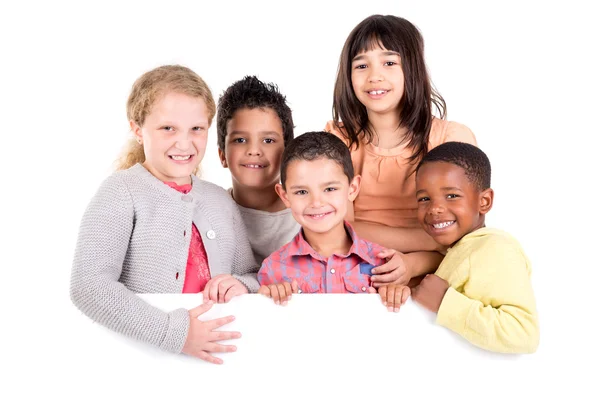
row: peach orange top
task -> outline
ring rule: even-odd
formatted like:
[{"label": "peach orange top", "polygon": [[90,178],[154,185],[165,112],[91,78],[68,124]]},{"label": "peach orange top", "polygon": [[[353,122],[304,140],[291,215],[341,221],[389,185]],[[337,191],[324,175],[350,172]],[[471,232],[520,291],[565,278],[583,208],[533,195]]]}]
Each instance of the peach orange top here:
[{"label": "peach orange top", "polygon": [[[372,144],[361,143],[360,147],[353,146],[351,152],[355,174],[361,174],[361,188],[358,196],[354,202],[354,217],[356,221],[376,223],[393,227],[413,228],[418,227],[415,173],[416,163],[409,164],[408,159],[413,151],[404,144],[390,149],[377,147]],[[429,150],[445,142],[452,141],[458,141],[477,145],[475,137],[470,128],[458,123],[434,118],[432,124],[429,140]],[[349,142],[335,126],[334,121],[329,121],[324,130],[334,134],[349,144]]]}]

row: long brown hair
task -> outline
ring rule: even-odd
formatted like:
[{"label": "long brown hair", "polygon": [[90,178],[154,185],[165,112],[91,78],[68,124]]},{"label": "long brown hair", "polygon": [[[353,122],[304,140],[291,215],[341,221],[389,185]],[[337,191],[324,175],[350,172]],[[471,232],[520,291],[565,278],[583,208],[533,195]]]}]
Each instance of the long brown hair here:
[{"label": "long brown hair", "polygon": [[361,142],[372,143],[375,133],[369,122],[366,107],[359,101],[354,92],[351,77],[353,58],[358,54],[379,47],[399,53],[405,80],[404,92],[399,106],[400,126],[406,128],[408,132],[405,139],[413,150],[410,162],[422,158],[427,152],[434,106],[442,119],[446,119],[446,103],[430,82],[424,56],[424,42],[421,34],[415,26],[405,19],[390,15],[372,15],[360,22],[350,33],[343,47],[340,57],[335,85],[332,111],[334,123],[342,122],[345,134],[350,146],[360,146]]},{"label": "long brown hair", "polygon": [[[137,79],[133,85],[127,103],[127,119],[134,122],[141,127],[157,100],[169,92],[177,92],[201,99],[205,102],[208,112],[208,120],[210,125],[214,117],[216,110],[215,102],[211,92],[204,80],[189,68],[179,65],[164,65],[147,72]],[[116,170],[127,169],[134,165],[145,161],[145,156],[143,146],[137,142],[135,138],[130,138],[125,145],[120,157],[116,163]],[[197,174],[199,167],[193,172]]]}]

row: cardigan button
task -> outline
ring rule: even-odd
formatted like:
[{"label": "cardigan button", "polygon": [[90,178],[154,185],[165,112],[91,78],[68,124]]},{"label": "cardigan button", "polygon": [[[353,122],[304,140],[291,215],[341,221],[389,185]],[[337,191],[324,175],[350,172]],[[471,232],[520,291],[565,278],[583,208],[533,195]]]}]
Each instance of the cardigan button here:
[{"label": "cardigan button", "polygon": [[212,230],[208,230],[206,234],[209,239],[215,239],[216,237],[216,233]]}]

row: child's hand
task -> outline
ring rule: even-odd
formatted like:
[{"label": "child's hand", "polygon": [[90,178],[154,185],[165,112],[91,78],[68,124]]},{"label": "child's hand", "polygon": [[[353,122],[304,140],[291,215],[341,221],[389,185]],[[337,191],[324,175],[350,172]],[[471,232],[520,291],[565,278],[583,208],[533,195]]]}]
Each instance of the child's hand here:
[{"label": "child's hand", "polygon": [[408,298],[411,293],[411,289],[407,286],[403,285],[387,285],[385,286],[381,286],[378,291],[384,305],[390,311],[399,312],[401,305],[405,304]]},{"label": "child's hand", "polygon": [[213,356],[209,353],[216,353],[233,352],[237,350],[236,346],[213,343],[222,340],[236,339],[241,337],[240,332],[220,331],[213,331],[224,325],[233,321],[234,317],[230,316],[207,321],[200,321],[198,317],[210,309],[214,303],[211,300],[197,307],[189,310],[190,324],[187,338],[182,351],[187,354],[215,364],[223,364],[222,359]]},{"label": "child's hand", "polygon": [[412,298],[426,308],[433,312],[437,313],[447,290],[450,287],[447,281],[434,274],[428,274],[423,279],[419,285],[412,289]]},{"label": "child's hand", "polygon": [[247,288],[239,281],[232,276],[227,274],[222,274],[211,279],[206,285],[203,294],[204,301],[211,300],[220,303],[226,303],[234,297],[239,295],[248,293]]},{"label": "child's hand", "polygon": [[298,284],[296,280],[293,280],[291,284],[288,282],[278,283],[280,284],[263,285],[259,288],[258,293],[266,296],[272,298],[276,304],[286,305],[291,298],[292,293],[298,293]]},{"label": "child's hand", "polygon": [[404,258],[404,254],[392,249],[386,249],[377,255],[380,258],[384,258],[388,260],[386,263],[373,269],[372,272],[371,280],[373,287],[378,288],[388,284],[406,285],[412,277],[408,264]]}]

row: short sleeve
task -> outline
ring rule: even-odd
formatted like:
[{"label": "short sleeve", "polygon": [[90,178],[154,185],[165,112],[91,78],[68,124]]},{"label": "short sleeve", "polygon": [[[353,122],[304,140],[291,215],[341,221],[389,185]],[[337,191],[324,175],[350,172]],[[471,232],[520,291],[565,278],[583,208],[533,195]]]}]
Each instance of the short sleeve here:
[{"label": "short sleeve", "polygon": [[468,143],[477,146],[477,142],[475,136],[471,130],[466,126],[462,124],[455,122],[449,122],[446,129],[446,133],[443,142],[448,142],[452,141]]}]

